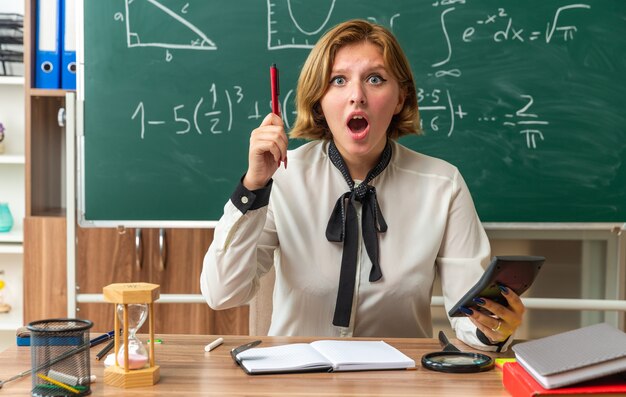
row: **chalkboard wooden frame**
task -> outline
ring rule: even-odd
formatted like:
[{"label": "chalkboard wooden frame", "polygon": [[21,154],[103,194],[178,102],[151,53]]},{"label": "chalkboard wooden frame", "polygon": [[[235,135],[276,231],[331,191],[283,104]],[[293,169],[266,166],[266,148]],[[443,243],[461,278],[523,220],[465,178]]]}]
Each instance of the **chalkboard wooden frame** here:
[{"label": "chalkboard wooden frame", "polygon": [[[510,1],[485,0],[481,4],[447,1],[418,4],[408,0],[387,3],[327,0],[332,12],[321,11],[309,18],[328,19],[326,27],[349,17],[374,18],[393,29],[412,63],[419,91],[425,136],[405,138],[401,142],[415,150],[443,158],[458,166],[470,187],[480,218],[485,222],[532,222],[620,223],[626,220],[626,114],[621,111],[626,94],[626,60],[618,54],[626,53],[626,27],[617,22],[626,16],[626,4],[618,0],[537,2],[531,6]],[[118,42],[123,24],[115,18],[126,6],[126,1],[100,2],[79,1],[80,41],[78,52],[79,71],[78,174],[78,218],[81,226],[213,226],[245,166],[248,134],[255,125],[244,117],[269,112],[264,79],[270,64],[276,61],[281,68],[281,84],[284,114],[293,110],[293,86],[307,49],[278,42],[268,31],[267,10],[274,6],[277,14],[284,14],[283,1],[248,1],[234,5],[244,39],[235,46],[236,35],[218,32],[199,41],[201,46],[218,47],[202,51],[146,46],[125,47]],[[115,67],[102,61],[116,57],[150,65],[156,75],[147,80],[133,70],[99,79],[93,75]],[[225,10],[231,2],[216,0],[210,4],[217,17],[192,19],[194,27],[218,23],[226,30],[234,21]],[[199,69],[214,79],[167,82],[171,75],[166,62],[179,62],[182,76]],[[221,133],[211,135],[210,115],[195,130],[191,119],[195,108],[208,115],[219,110]],[[204,1],[169,1],[167,5],[180,5],[177,16],[192,15]],[[241,105],[226,118],[227,108],[210,108],[218,101],[235,103],[240,88],[245,94]],[[169,114],[165,131],[149,130],[147,121],[156,114]],[[89,30],[85,31],[84,11],[108,18],[104,24],[88,18]],[[218,146],[204,159],[198,149],[210,139]],[[252,46],[254,56],[235,62],[243,44]],[[139,81],[128,90],[113,77],[128,78],[125,82]],[[188,124],[194,136],[173,133]],[[156,85],[165,85],[170,98],[153,90]],[[145,161],[159,170],[140,168]],[[180,179],[187,183],[158,186]],[[189,4],[190,14],[182,13],[183,4]],[[205,191],[190,191],[202,184]],[[191,197],[180,204],[181,195]],[[137,124],[141,117],[142,129],[140,134]],[[120,102],[123,112],[114,111]]]}]

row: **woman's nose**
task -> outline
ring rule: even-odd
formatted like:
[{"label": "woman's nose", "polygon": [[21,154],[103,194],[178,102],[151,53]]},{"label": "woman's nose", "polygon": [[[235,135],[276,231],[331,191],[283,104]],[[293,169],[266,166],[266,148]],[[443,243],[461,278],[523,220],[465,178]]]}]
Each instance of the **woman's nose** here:
[{"label": "woman's nose", "polygon": [[351,104],[357,104],[364,105],[366,102],[366,96],[365,92],[363,88],[360,84],[355,84],[352,88],[350,96],[350,100]]}]

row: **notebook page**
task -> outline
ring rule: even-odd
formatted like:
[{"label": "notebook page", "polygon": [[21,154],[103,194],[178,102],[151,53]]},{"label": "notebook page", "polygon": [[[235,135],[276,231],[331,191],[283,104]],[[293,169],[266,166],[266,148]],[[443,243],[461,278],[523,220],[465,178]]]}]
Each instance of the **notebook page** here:
[{"label": "notebook page", "polygon": [[300,343],[296,344],[291,344],[261,348],[253,348],[243,352],[238,355],[242,365],[251,373],[266,372],[283,372],[294,371],[299,369],[324,368],[330,367],[328,360],[308,344]]},{"label": "notebook page", "polygon": [[348,341],[323,340],[312,342],[311,345],[321,353],[333,364],[333,368],[338,371],[345,370],[391,369],[396,369],[411,368],[415,367],[415,361],[404,354],[395,348],[382,341]]}]

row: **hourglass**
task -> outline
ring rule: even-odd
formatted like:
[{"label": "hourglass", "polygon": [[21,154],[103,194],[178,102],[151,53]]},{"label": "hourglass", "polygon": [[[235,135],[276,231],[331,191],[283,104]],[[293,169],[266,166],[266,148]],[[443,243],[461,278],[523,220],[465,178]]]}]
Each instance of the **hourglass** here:
[{"label": "hourglass", "polygon": [[[115,365],[105,368],[104,381],[110,385],[127,388],[132,387],[150,386],[158,382],[160,377],[159,366],[154,365],[154,329],[153,302],[159,298],[159,286],[155,284],[143,283],[129,283],[125,284],[113,284],[106,286],[103,290],[104,300],[115,304],[114,330],[122,328],[124,332],[122,337],[116,332],[115,337]],[[150,347],[147,352],[142,342],[137,338],[136,333],[148,318]]]},{"label": "hourglass", "polygon": [[[127,313],[128,321],[128,334],[127,344],[122,344],[116,357],[118,365],[123,366],[128,356],[128,368],[132,370],[143,368],[148,363],[148,353],[143,344],[137,337],[136,333],[146,320],[148,313],[148,304],[129,304],[124,312],[124,305],[118,303],[117,308],[117,314],[120,321],[124,322],[124,314]],[[128,355],[125,354],[128,349]]]}]

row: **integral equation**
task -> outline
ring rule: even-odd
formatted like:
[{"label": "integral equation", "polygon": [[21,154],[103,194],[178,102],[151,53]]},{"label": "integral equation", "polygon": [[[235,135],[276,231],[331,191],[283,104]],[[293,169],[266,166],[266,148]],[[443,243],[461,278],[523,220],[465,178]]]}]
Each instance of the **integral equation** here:
[{"label": "integral equation", "polygon": [[[545,21],[545,26],[529,27],[521,26],[515,22],[515,16],[510,14],[505,8],[498,8],[488,12],[461,31],[458,36],[451,36],[448,24],[465,4],[465,0],[440,0],[431,5],[443,9],[440,14],[441,33],[446,47],[445,57],[436,61],[431,64],[433,71],[427,74],[438,79],[459,79],[455,86],[463,87],[462,77],[463,73],[462,68],[458,66],[455,57],[455,49],[462,45],[471,43],[475,40],[490,40],[495,50],[505,42],[529,43],[540,40],[549,45],[558,41],[565,42],[574,40],[579,27],[568,22],[568,14],[585,11],[591,8],[589,4],[571,4],[556,8],[551,18]],[[492,126],[510,130],[519,135],[528,149],[536,149],[545,138],[542,128],[551,124],[548,120],[542,120],[536,109],[533,93],[519,92],[517,97],[507,98],[503,101],[518,108],[514,113],[505,113],[503,117],[478,112],[474,114],[464,109],[462,104],[454,102],[454,93],[448,89],[434,88],[426,90],[421,88],[418,91],[418,100],[422,121],[422,128],[436,133],[442,131],[449,137],[453,135],[456,126],[465,119],[472,117],[479,123],[484,123]]]}]

